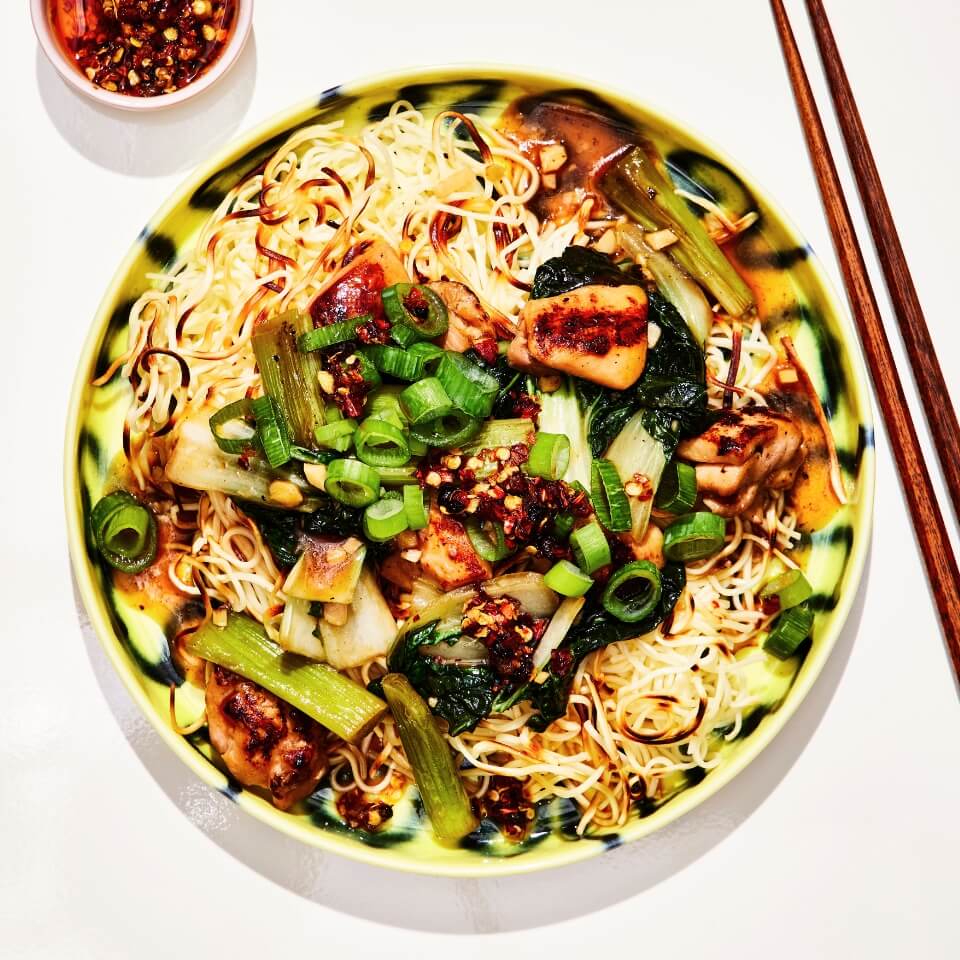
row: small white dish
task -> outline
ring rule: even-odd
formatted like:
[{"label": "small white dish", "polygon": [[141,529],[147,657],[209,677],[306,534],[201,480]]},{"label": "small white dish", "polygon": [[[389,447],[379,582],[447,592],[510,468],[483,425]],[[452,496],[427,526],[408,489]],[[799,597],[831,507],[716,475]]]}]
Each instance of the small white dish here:
[{"label": "small white dish", "polygon": [[237,0],[236,22],[231,36],[219,57],[194,81],[172,93],[149,97],[138,97],[109,91],[95,85],[87,79],[62,45],[49,18],[48,11],[51,0],[31,0],[31,15],[36,36],[45,55],[66,82],[77,91],[97,102],[111,107],[132,111],[150,111],[172,107],[196,96],[213,85],[231,69],[238,59],[248,39],[252,24],[253,0]]}]

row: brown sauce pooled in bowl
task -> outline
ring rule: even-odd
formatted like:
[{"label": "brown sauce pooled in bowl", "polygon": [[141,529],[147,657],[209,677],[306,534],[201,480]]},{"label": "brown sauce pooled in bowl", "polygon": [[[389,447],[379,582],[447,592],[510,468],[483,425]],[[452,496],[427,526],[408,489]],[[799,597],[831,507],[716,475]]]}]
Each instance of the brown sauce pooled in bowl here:
[{"label": "brown sauce pooled in bowl", "polygon": [[235,28],[237,16],[237,0],[48,0],[49,19],[62,46],[90,82],[106,91],[139,97],[151,97],[174,92],[192,83],[220,57]]}]

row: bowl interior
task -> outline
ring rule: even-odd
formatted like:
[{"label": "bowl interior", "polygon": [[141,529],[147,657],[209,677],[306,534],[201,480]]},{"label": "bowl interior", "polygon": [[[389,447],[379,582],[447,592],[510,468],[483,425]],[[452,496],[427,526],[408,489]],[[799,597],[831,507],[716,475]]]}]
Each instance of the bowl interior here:
[{"label": "bowl interior", "polygon": [[[447,875],[485,875],[532,870],[584,858],[656,830],[715,792],[769,743],[809,689],[829,653],[855,594],[869,538],[873,485],[872,430],[860,354],[848,322],[830,292],[809,248],[760,190],[715,149],[672,122],[623,97],[560,79],[509,69],[446,68],[375,79],[332,89],[260,126],[199,169],[148,223],[119,269],[95,319],[79,365],[66,437],[66,496],[73,561],[83,599],[105,649],[135,699],[172,749],[203,779],[261,819],[301,840],[359,859],[395,868]],[[760,701],[735,739],[724,745],[719,766],[678,778],[662,800],[640,804],[622,829],[575,839],[576,812],[571,801],[541,803],[531,835],[521,844],[508,843],[487,823],[456,848],[434,843],[413,790],[384,830],[369,835],[342,824],[323,785],[301,810],[283,814],[226,775],[203,730],[185,739],[174,734],[167,719],[168,684],[181,682],[171,660],[161,613],[138,608],[113,589],[85,532],[84,513],[99,498],[121,448],[121,427],[129,386],[117,378],[96,390],[88,384],[125,347],[129,308],[146,285],[145,274],[173,267],[228,189],[273,151],[292,129],[310,122],[343,119],[349,131],[358,129],[399,98],[429,112],[448,108],[494,116],[517,95],[560,90],[600,110],[615,111],[641,127],[659,144],[675,172],[723,203],[747,203],[761,215],[759,221],[734,244],[733,254],[759,295],[766,330],[790,334],[819,392],[832,427],[848,487],[857,493],[824,529],[804,538],[799,551],[815,592],[812,602],[818,614],[812,641],[797,658],[759,672],[752,680]],[[190,691],[185,687],[179,709],[191,710]]]}]

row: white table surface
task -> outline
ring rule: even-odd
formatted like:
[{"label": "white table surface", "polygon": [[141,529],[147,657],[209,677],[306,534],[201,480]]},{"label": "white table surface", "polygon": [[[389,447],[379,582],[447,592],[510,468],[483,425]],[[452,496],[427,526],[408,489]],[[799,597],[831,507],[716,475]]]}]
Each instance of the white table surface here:
[{"label": "white table surface", "polygon": [[[192,777],[138,714],[76,609],[65,540],[61,478],[64,413],[80,342],[116,265],[152,212],[191,168],[219,144],[282,107],[348,78],[423,62],[496,60],[571,72],[622,88],[668,110],[724,147],[778,198],[840,281],[765,0],[674,0],[596,3],[518,2],[258,0],[253,41],[229,80],[193,105],[144,120],[100,110],[68,90],[43,58],[31,34],[26,3],[7,0],[0,52],[3,106],[0,110],[0,276],[3,293],[0,413],[5,450],[0,481],[0,956],[15,958],[228,956],[407,957],[567,956],[582,945],[590,956],[845,957],[960,956],[958,887],[960,774],[957,698],[884,432],[878,424],[877,523],[860,597],[824,674],[779,739],[733,784],[662,833],[581,865],[518,879],[452,881],[383,872],[304,847],[254,821]],[[960,398],[957,181],[960,12],[952,0],[827,2],[951,389]],[[822,91],[801,2],[790,2],[796,28]]]}]

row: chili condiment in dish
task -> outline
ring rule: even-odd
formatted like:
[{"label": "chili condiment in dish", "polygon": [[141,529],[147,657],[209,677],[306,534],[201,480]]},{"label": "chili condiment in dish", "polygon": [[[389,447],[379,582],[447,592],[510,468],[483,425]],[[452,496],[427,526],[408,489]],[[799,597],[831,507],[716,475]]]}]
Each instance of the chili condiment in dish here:
[{"label": "chili condiment in dish", "polygon": [[59,40],[79,69],[92,84],[106,91],[138,97],[151,97],[175,92],[192,83],[221,56],[236,26],[237,0],[49,0],[50,21]]}]

